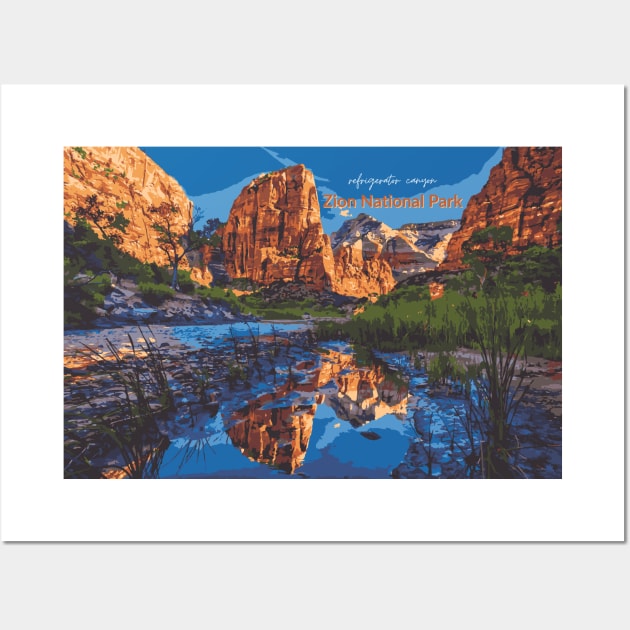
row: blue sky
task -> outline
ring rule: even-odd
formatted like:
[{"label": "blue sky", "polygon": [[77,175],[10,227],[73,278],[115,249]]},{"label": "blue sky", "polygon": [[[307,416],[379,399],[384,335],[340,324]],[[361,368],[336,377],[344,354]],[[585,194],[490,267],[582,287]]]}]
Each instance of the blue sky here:
[{"label": "blue sky", "polygon": [[[350,217],[365,211],[395,228],[405,223],[461,218],[461,210],[443,208],[367,209],[358,208],[349,211],[335,208],[324,208],[324,194],[335,194],[342,198],[356,198],[360,201],[362,195],[405,197],[436,194],[442,197],[460,196],[464,208],[470,196],[478,192],[487,180],[490,170],[501,158],[503,148],[493,147],[139,147],[180,183],[192,201],[203,210],[204,218],[216,217],[226,220],[233,201],[247,184],[257,175],[295,164],[305,164],[315,175],[325,232],[331,233]],[[386,181],[374,184],[370,179]]]}]

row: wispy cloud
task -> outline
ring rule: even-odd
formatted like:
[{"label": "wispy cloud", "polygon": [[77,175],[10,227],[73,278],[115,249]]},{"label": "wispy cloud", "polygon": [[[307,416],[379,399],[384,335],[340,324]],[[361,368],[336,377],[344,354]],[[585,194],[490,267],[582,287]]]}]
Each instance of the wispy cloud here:
[{"label": "wispy cloud", "polygon": [[243,189],[246,186],[260,174],[255,173],[224,189],[201,195],[189,197],[197,207],[201,208],[203,215],[203,221],[209,218],[216,217],[223,221],[227,220],[232,205],[234,201]]},{"label": "wispy cloud", "polygon": [[[267,153],[274,159],[285,167],[293,166],[297,164],[296,162],[288,158],[280,156],[279,153],[266,148],[267,147],[259,147]],[[314,177],[316,181],[322,181],[326,182],[330,180],[319,176],[314,173]]]},{"label": "wispy cloud", "polygon": [[297,163],[288,158],[281,157],[277,152],[271,150],[264,147],[259,147],[267,153],[274,159],[284,166],[287,167],[296,165]]}]

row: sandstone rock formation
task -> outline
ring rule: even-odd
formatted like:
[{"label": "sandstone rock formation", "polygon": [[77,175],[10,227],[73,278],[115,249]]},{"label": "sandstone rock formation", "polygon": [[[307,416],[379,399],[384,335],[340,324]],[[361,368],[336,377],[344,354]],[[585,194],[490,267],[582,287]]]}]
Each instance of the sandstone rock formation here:
[{"label": "sandstone rock formation", "polygon": [[439,269],[449,270],[461,268],[463,255],[462,247],[476,231],[491,226],[510,226],[513,231],[512,246],[506,251],[515,254],[533,245],[555,247],[561,243],[561,234],[559,229],[562,207],[562,147],[537,148],[533,147],[505,148],[501,162],[492,169],[487,183],[479,193],[471,197],[463,213],[460,230],[454,233],[448,245],[446,259]]},{"label": "sandstone rock formation", "polygon": [[[72,225],[76,224],[77,216],[87,209],[92,216],[101,216],[97,223],[90,220],[96,231],[119,238],[118,247],[143,262],[155,263],[161,266],[169,266],[167,254],[158,245],[158,234],[152,227],[159,212],[155,210],[175,207],[178,211],[171,216],[173,234],[178,235],[186,233],[192,218],[193,205],[178,182],[166,173],[142,151],[135,147],[65,147],[64,152],[64,217]],[[188,260],[182,260],[180,268],[194,267],[191,271],[192,278],[205,286],[211,282],[212,276],[203,263],[203,254],[191,254]],[[120,212],[129,222],[124,232],[111,228],[111,221]]]},{"label": "sandstone rock formation", "polygon": [[370,252],[364,252],[362,240],[358,240],[353,243],[342,243],[338,248],[335,254],[335,279],[334,290],[341,294],[362,297],[378,295],[387,293],[393,289],[396,283],[393,277],[390,265],[380,256],[371,257]]},{"label": "sandstone rock formation", "polygon": [[[394,229],[371,216],[361,213],[357,217],[347,221],[332,236],[333,252],[337,261],[343,256],[350,258],[347,253],[350,249],[353,260],[362,257],[367,270],[371,266],[375,268],[365,274],[375,278],[372,282],[372,290],[377,293],[383,293],[392,289],[396,281],[434,269],[444,258],[446,246],[452,234],[459,226],[459,222],[454,220],[422,224],[407,224],[398,229]],[[374,265],[374,261],[379,261],[379,266]]]},{"label": "sandstone rock formation", "polygon": [[278,171],[262,175],[245,187],[234,202],[223,235],[223,247],[226,269],[231,278],[246,278],[259,284],[268,285],[277,280],[302,281],[307,285],[322,289],[332,287],[334,263],[330,242],[322,227],[319,204],[313,174],[301,164]]},{"label": "sandstone rock formation", "polygon": [[329,238],[323,231],[318,198],[313,173],[302,165],[297,165],[282,170],[262,175],[253,181],[242,191],[233,204],[227,224],[223,232],[223,247],[226,271],[232,279],[245,278],[258,284],[269,285],[276,281],[299,282],[319,290],[330,290],[343,295],[361,297],[389,292],[395,284],[388,264],[370,251],[364,251],[362,243],[339,244],[334,255]]},{"label": "sandstone rock formation", "polygon": [[425,254],[429,261],[425,266],[425,270],[433,269],[444,260],[447,246],[454,232],[458,230],[460,226],[460,220],[447,220],[425,223],[411,223],[401,226],[397,231],[402,235],[412,242],[415,247]]}]

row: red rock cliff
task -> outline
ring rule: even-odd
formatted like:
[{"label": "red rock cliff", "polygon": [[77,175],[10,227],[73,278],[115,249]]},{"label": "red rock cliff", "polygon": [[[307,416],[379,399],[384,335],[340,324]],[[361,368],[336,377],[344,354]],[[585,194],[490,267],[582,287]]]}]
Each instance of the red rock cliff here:
[{"label": "red rock cliff", "polygon": [[226,269],[231,278],[245,278],[267,286],[276,280],[302,281],[306,284],[320,289],[333,287],[334,262],[329,238],[323,231],[316,188],[312,172],[300,164],[282,170],[260,176],[244,188],[233,204],[223,235],[223,249]]},{"label": "red rock cliff", "polygon": [[373,252],[364,250],[362,241],[358,240],[353,243],[344,242],[339,245],[335,252],[335,274],[334,289],[337,293],[359,297],[384,294],[392,290],[396,283],[393,277],[391,266],[387,261],[380,257],[381,251]]},{"label": "red rock cliff", "polygon": [[462,267],[463,244],[470,239],[474,232],[489,226],[510,226],[513,231],[512,245],[508,253],[517,253],[533,245],[555,247],[561,243],[561,234],[558,229],[562,208],[562,147],[520,147],[505,149],[501,162],[492,168],[488,181],[479,193],[471,197],[463,213],[460,229],[454,233],[448,245],[445,262],[440,265],[440,269],[456,269]]},{"label": "red rock cliff", "polygon": [[[166,206],[179,208],[179,212],[172,215],[172,226],[174,234],[185,234],[192,216],[193,205],[178,182],[166,173],[142,151],[135,147],[65,147],[64,152],[64,215],[69,224],[75,224],[78,210],[92,203],[103,218],[101,225],[105,225],[119,212],[129,221],[124,233],[108,227],[104,228],[107,235],[115,234],[120,239],[117,247],[143,262],[154,262],[161,266],[170,265],[165,252],[158,245],[158,233],[151,227],[156,221],[156,213],[150,210]],[[197,268],[191,272],[192,278],[203,284],[209,284],[213,276],[207,271]],[[189,261],[183,260],[180,266],[185,269],[190,267]]]},{"label": "red rock cliff", "polygon": [[363,297],[373,293],[379,294],[389,292],[395,284],[390,267],[385,261],[366,254],[360,246],[342,246],[333,254],[329,237],[323,231],[317,192],[312,172],[303,165],[298,165],[260,176],[245,187],[233,204],[222,238],[222,244],[227,272],[231,278],[245,278],[266,286],[276,281],[301,281],[312,287],[331,290],[341,294]]}]

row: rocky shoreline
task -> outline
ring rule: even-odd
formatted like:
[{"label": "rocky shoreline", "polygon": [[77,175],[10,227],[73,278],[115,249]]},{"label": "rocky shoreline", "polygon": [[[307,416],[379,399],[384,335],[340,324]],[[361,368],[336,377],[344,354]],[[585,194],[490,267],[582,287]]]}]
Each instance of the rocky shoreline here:
[{"label": "rocky shoreline", "polygon": [[234,313],[228,305],[204,300],[200,297],[179,292],[173,297],[165,300],[158,306],[147,303],[142,297],[133,281],[125,279],[112,286],[112,290],[105,298],[103,308],[95,308],[96,317],[90,324],[90,328],[108,329],[132,325],[191,325],[222,324],[258,320],[253,316]]},{"label": "rocky shoreline", "polygon": [[[209,341],[199,348],[193,339],[182,341],[173,337],[170,326],[125,326],[107,330],[67,331],[64,356],[64,388],[66,439],[66,477],[92,476],[129,477],[129,464],[116,448],[122,440],[139,446],[137,454],[150,454],[164,435],[189,439],[207,437],[205,424],[217,415],[220,404],[225,405],[225,412],[247,403],[253,390],[273,391],[277,379],[286,378],[287,371],[299,374],[297,367],[308,353],[303,348],[313,349],[313,337],[306,331],[283,332],[276,335],[259,335],[254,345],[245,337]],[[148,416],[144,419],[134,411],[129,415],[141,398],[147,403]],[[86,456],[91,464],[83,468],[82,461]],[[110,428],[119,434],[112,441]]]}]

